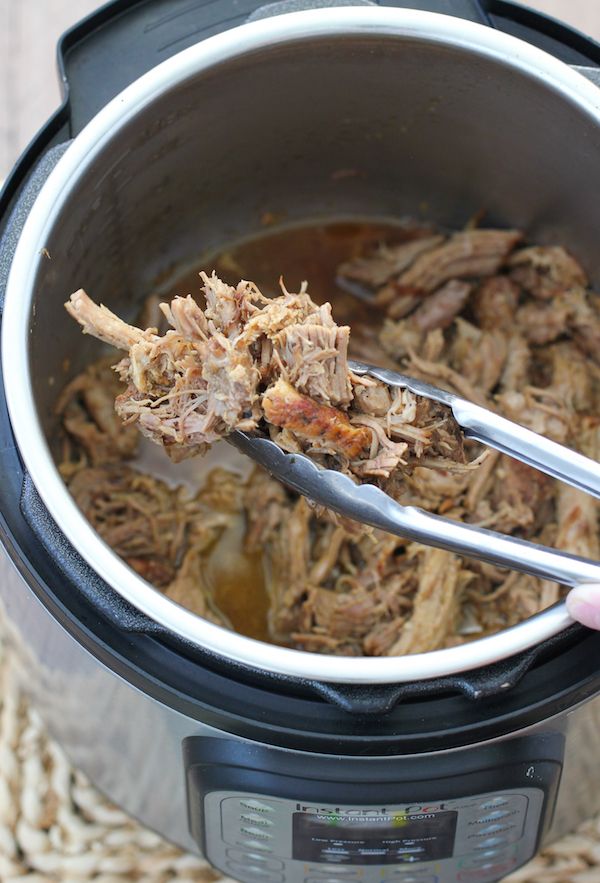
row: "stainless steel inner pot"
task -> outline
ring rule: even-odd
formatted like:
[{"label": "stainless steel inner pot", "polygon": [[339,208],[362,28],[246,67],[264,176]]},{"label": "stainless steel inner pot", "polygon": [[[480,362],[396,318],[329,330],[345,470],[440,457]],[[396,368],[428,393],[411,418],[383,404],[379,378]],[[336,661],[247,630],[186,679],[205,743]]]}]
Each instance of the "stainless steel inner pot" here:
[{"label": "stainless steel inner pot", "polygon": [[54,465],[49,444],[54,430],[53,405],[61,385],[99,353],[96,342],[82,336],[61,305],[80,286],[119,314],[131,314],[161,276],[232,240],[258,231],[265,210],[284,217],[286,222],[337,216],[415,216],[458,227],[474,212],[485,208],[487,222],[519,226],[535,241],[565,243],[600,283],[600,255],[596,232],[600,227],[600,91],[566,65],[512,37],[449,17],[396,9],[356,7],[294,13],[248,24],[198,44],[158,66],[111,102],[71,144],[43,187],[26,222],[11,269],[4,314],[2,347],[10,413],[22,456],[44,502],[61,529],[98,574],[140,610],[196,644],[252,666],[325,681],[375,683],[416,680],[467,670],[514,654],[564,629],[570,623],[563,603],[501,634],[461,647],[403,658],[349,659],[293,651],[253,641],[210,624],[172,602],[137,576],[101,541],[76,508]]}]

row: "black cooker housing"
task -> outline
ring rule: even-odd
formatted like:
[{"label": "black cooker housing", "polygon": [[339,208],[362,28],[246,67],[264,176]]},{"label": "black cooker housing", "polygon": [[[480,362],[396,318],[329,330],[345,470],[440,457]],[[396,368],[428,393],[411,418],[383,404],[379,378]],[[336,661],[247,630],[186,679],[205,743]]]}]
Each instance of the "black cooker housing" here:
[{"label": "black cooker housing", "polygon": [[[20,460],[7,413],[3,386],[14,379],[0,377],[0,539],[25,582],[61,625],[101,662],[148,695],[188,716],[224,731],[267,744],[329,754],[373,756],[416,754],[484,742],[545,720],[593,696],[600,688],[600,634],[576,626],[533,650],[483,669],[432,681],[374,687],[351,687],[278,676],[233,663],[186,643],[130,606],[86,564],[49,516]],[[0,194],[0,307],[18,235],[35,195],[68,143],[110,99],[156,64],[202,39],[243,23],[262,3],[258,0],[224,0],[198,5],[185,0],[114,0],[67,32],[59,43],[58,60],[65,100],[21,156]],[[526,40],[567,63],[600,68],[600,44],[547,17],[502,0],[415,0],[380,5],[415,8],[467,18]]]}]

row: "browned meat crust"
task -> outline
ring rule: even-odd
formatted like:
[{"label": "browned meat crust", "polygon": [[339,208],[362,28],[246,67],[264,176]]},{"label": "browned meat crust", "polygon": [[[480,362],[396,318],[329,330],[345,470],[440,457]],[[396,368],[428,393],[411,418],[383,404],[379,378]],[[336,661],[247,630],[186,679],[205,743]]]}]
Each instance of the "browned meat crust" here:
[{"label": "browned meat crust", "polygon": [[280,379],[265,392],[262,401],[262,406],[268,423],[293,433],[296,438],[333,453],[340,454],[350,460],[358,458],[371,443],[371,434],[367,429],[353,426],[344,412],[329,406],[320,404],[310,397],[301,394],[285,380]]}]

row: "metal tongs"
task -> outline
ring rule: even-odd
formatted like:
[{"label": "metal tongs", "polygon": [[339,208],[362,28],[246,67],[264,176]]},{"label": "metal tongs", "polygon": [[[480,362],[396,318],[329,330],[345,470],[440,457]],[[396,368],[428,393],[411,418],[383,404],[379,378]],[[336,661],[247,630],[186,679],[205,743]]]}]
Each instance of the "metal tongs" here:
[{"label": "metal tongs", "polygon": [[[486,529],[434,515],[416,507],[400,505],[383,491],[371,484],[357,484],[348,476],[338,471],[323,468],[305,455],[287,453],[268,438],[236,431],[227,437],[232,444],[262,466],[281,482],[313,501],[343,516],[408,539],[569,586],[600,581],[600,563]],[[465,437],[482,443],[600,499],[600,464],[582,455],[502,417],[459,396],[403,374],[355,361],[348,361],[353,374],[375,378],[391,387],[404,388],[419,396],[438,402],[450,408]]]}]

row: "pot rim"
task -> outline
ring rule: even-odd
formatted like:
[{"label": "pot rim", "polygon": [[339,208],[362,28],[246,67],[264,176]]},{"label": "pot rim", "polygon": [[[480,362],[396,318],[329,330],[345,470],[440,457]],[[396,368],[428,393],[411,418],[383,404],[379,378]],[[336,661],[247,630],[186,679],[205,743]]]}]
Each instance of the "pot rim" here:
[{"label": "pot rim", "polygon": [[13,429],[23,461],[48,511],[76,549],[99,576],[138,610],[199,648],[244,665],[283,675],[334,683],[363,684],[403,683],[441,677],[475,669],[522,652],[565,630],[572,622],[563,602],[511,628],[458,647],[407,656],[370,658],[323,655],[274,646],[231,632],[204,619],[175,603],[136,574],[104,543],[75,504],[54,463],[36,411],[29,368],[28,346],[29,322],[35,279],[46,240],[75,181],[116,133],[167,89],[220,63],[279,44],[301,42],[309,39],[360,36],[396,37],[437,42],[500,61],[563,95],[599,123],[600,119],[600,90],[565,64],[525,42],[492,29],[449,16],[404,9],[354,6],[296,12],[248,23],[194,45],[158,65],[109,102],[71,143],[42,187],[26,221],[15,252],[7,283],[1,342],[4,377],[23,380],[6,384],[6,398]]}]

